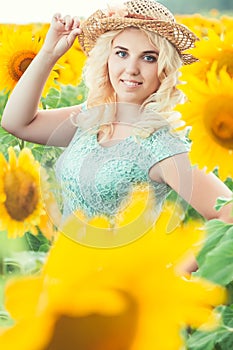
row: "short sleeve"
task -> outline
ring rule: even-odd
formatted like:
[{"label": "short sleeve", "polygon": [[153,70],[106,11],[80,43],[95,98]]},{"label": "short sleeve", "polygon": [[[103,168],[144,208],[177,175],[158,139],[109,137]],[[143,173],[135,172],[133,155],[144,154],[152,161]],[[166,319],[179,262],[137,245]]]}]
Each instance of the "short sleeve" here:
[{"label": "short sleeve", "polygon": [[190,151],[191,144],[188,138],[179,136],[178,134],[173,133],[166,127],[165,127],[158,130],[148,137],[145,144],[147,157],[147,165],[149,168],[161,161],[169,157],[173,156],[177,154],[188,152]]}]

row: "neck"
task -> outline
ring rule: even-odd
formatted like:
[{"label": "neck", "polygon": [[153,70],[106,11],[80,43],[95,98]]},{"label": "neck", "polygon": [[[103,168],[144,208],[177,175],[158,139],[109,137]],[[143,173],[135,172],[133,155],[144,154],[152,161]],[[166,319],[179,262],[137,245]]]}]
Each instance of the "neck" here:
[{"label": "neck", "polygon": [[131,123],[135,123],[138,121],[140,114],[140,105],[127,103],[117,103],[116,106],[115,122]]}]

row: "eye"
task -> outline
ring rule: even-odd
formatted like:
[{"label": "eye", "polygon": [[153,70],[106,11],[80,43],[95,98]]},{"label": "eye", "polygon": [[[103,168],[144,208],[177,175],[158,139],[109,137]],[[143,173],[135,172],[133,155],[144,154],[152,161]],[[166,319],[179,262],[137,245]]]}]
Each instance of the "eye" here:
[{"label": "eye", "polygon": [[120,51],[116,51],[116,55],[123,58],[127,56],[127,52],[122,50],[118,50]]},{"label": "eye", "polygon": [[142,58],[146,61],[149,62],[157,62],[158,58],[156,55],[156,57],[151,55],[146,55]]}]

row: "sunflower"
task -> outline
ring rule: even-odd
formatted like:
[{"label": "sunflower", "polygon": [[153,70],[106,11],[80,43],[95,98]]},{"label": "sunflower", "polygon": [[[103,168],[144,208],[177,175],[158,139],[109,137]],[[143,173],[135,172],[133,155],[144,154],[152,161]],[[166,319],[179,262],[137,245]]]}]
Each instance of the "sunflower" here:
[{"label": "sunflower", "polygon": [[30,231],[33,235],[38,233],[37,226],[43,229],[48,228],[48,238],[51,238],[51,228],[50,217],[46,211],[46,207],[41,194],[41,188],[46,188],[47,196],[49,196],[49,202],[48,207],[51,208],[51,197],[48,192],[48,183],[44,173],[41,177],[41,166],[34,158],[29,148],[24,148],[19,154],[18,159],[13,148],[11,146],[8,151],[9,157],[9,162],[4,158],[3,154],[0,154],[0,210],[1,214],[0,223],[0,230],[7,230],[9,237],[23,236],[26,231]]},{"label": "sunflower", "polygon": [[[66,52],[58,61],[55,70],[57,74],[56,81],[60,83],[65,85],[70,84],[75,86],[79,84],[81,80],[82,76],[82,71],[84,64],[86,60],[86,56],[82,50],[77,39],[73,45],[71,49]],[[36,37],[43,41],[45,38],[50,25],[47,23],[38,25],[34,24],[32,27],[32,31]]]},{"label": "sunflower", "polygon": [[213,30],[209,30],[206,38],[196,42],[195,46],[196,47],[186,51],[191,53],[200,60],[188,67],[182,67],[181,71],[185,80],[191,75],[199,77],[201,79],[206,79],[206,75],[213,63],[213,62],[217,62],[217,73],[221,68],[225,67],[229,75],[233,78],[233,44],[232,46],[233,38],[233,30],[229,30],[219,35]]},{"label": "sunflower", "polygon": [[[17,30],[12,26],[3,26],[2,29],[2,33],[0,37],[0,43],[1,41],[0,50],[0,90],[11,91],[19,80],[22,75],[36,56],[42,46],[42,42],[39,38],[32,34],[31,30],[25,30],[18,25]],[[48,91],[52,86],[57,86],[54,84],[54,80],[57,76],[57,75],[55,66],[49,77],[43,91],[42,95],[45,96],[47,95]]]},{"label": "sunflower", "polygon": [[186,80],[187,84],[179,85],[179,87],[187,96],[189,101],[186,103],[177,107],[187,124],[191,126],[190,138],[193,142],[190,154],[192,162],[202,167],[207,167],[207,171],[212,171],[218,166],[219,175],[224,181],[228,176],[232,178],[233,174],[232,164],[233,160],[233,80],[226,71],[226,67],[221,69],[217,74],[217,70],[218,62],[215,62],[207,74],[207,79],[204,81],[195,76],[191,76]]},{"label": "sunflower", "polygon": [[231,16],[224,15],[220,17],[221,22],[224,26],[225,28],[224,32],[231,31],[233,27],[233,17]]},{"label": "sunflower", "polygon": [[44,41],[45,38],[48,30],[50,26],[50,23],[32,23],[32,31],[33,35],[34,35],[39,38],[40,38],[40,40]]},{"label": "sunflower", "polygon": [[[178,350],[185,344],[181,336],[181,330],[188,325],[196,327],[214,327],[217,323],[213,307],[226,300],[225,288],[199,278],[179,276],[175,271],[175,261],[181,257],[187,249],[196,249],[203,238],[203,228],[199,222],[185,224],[177,218],[174,230],[168,234],[164,233],[173,213],[174,206],[168,204],[157,223],[146,235],[130,244],[112,249],[97,249],[81,245],[60,234],[53,246],[40,276],[11,281],[6,290],[6,307],[15,321],[15,325],[9,329],[3,330],[0,339],[1,343],[5,350],[11,350],[17,342],[17,350],[58,350],[66,348],[101,350],[113,349],[144,350],[162,349],[167,350]],[[97,226],[106,229],[106,222],[101,217]],[[26,305],[18,302],[21,295],[28,301]],[[78,227],[77,220],[72,219],[74,232]],[[29,337],[24,337],[22,330],[28,328]],[[92,234],[96,235],[96,228],[92,223]],[[129,219],[124,217],[121,224],[128,223]],[[136,207],[132,203],[132,211]],[[144,198],[147,202],[147,193]],[[128,212],[131,218],[132,213]]]},{"label": "sunflower", "polygon": [[222,23],[219,19],[213,18],[209,18],[205,16],[203,16],[199,14],[195,14],[193,15],[177,15],[175,16],[178,23],[180,23],[186,26],[196,34],[199,39],[203,38],[207,36],[210,29],[214,30],[219,36],[225,29],[224,23]]},{"label": "sunflower", "polygon": [[58,74],[57,81],[61,83],[66,85],[69,84],[77,86],[81,81],[82,75],[82,71],[84,64],[86,60],[86,56],[79,46],[76,44],[61,57],[58,62],[57,61],[59,67],[58,70]]}]

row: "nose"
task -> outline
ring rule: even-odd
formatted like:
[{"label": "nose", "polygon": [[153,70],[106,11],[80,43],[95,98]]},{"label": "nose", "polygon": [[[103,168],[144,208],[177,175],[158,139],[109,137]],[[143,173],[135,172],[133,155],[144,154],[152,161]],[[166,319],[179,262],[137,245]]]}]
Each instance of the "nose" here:
[{"label": "nose", "polygon": [[126,63],[125,72],[129,75],[133,75],[135,76],[139,74],[140,72],[140,70],[138,62],[136,58],[132,58],[128,59]]}]

